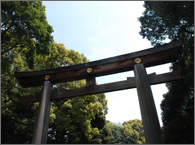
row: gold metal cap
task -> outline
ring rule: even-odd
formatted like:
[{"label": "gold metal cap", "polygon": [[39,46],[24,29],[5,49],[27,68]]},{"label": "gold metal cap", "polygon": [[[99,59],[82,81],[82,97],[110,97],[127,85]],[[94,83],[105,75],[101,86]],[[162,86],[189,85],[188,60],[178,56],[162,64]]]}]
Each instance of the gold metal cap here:
[{"label": "gold metal cap", "polygon": [[136,58],[134,61],[136,64],[137,62],[137,64],[141,62],[141,59],[140,58]]},{"label": "gold metal cap", "polygon": [[88,68],[87,71],[89,73],[93,72],[92,71],[92,68]]},{"label": "gold metal cap", "polygon": [[45,78],[45,80],[49,80],[50,76],[48,75],[46,75]]}]

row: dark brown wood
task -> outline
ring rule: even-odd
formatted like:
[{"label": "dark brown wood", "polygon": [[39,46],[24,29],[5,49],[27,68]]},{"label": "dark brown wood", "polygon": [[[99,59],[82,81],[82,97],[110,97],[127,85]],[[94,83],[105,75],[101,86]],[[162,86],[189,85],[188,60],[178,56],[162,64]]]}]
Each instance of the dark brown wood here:
[{"label": "dark brown wood", "polygon": [[[51,96],[51,100],[60,99],[66,99],[75,97],[80,96],[95,94],[109,92],[120,90],[128,89],[137,87],[136,86],[135,79],[134,77],[128,77],[127,80],[123,81],[116,82],[112,83],[104,84],[100,85],[92,86],[81,88],[71,90],[67,90],[58,92],[55,90],[52,91]],[[149,80],[151,85],[168,82],[181,79],[181,76],[179,72],[175,71],[176,72],[171,72],[163,74],[157,75],[154,74],[156,73],[150,74],[148,76]],[[33,103],[39,101],[39,96],[40,98],[41,93],[36,93],[35,95],[25,96],[21,96],[19,102],[21,104]]]},{"label": "dark brown wood", "polygon": [[40,98],[40,100],[38,112],[36,120],[32,142],[32,144],[46,144],[47,142],[48,129],[49,123],[50,111],[51,103],[50,98],[52,87],[52,85],[50,81],[45,81],[43,87],[42,95],[38,97]]},{"label": "dark brown wood", "polygon": [[90,75],[90,77],[89,75],[86,79],[86,87],[92,86],[96,85],[95,78],[95,77]]},{"label": "dark brown wood", "polygon": [[[146,138],[146,144],[162,144],[163,142],[161,133],[160,126],[158,118],[156,109],[150,84],[149,78],[143,65],[143,64],[139,63],[141,64],[136,64],[134,67],[135,78],[137,91],[138,95],[141,113],[144,130],[145,140]],[[149,77],[153,78],[154,74]]]},{"label": "dark brown wood", "polygon": [[[148,74],[149,81],[151,85],[159,84],[161,83],[165,83],[171,81],[178,80],[182,78],[180,72],[178,71],[172,71],[174,72],[170,72],[162,74],[156,75],[156,73]],[[132,78],[133,77],[128,77],[127,80],[131,80]]]},{"label": "dark brown wood", "polygon": [[[147,74],[149,75],[147,76],[151,78],[151,82],[153,82],[153,78],[156,77],[156,73],[154,72],[155,73]],[[127,80],[131,80],[135,78],[133,77],[127,77]],[[162,74],[165,75],[167,74]],[[174,73],[173,71],[172,73]],[[175,72],[176,72],[176,71],[175,70]],[[157,78],[158,78],[158,77],[157,76]]]},{"label": "dark brown wood", "polygon": [[123,55],[109,58],[82,64],[58,68],[39,71],[25,72],[17,72],[16,71],[15,76],[19,81],[21,86],[24,87],[30,87],[39,86],[43,84],[45,75],[50,75],[50,81],[54,84],[62,82],[73,81],[75,80],[86,79],[88,75],[87,70],[88,68],[92,68],[93,70],[90,74],[94,76],[94,77],[123,72],[133,70],[135,64],[134,60],[138,57],[141,58],[141,63],[146,67],[148,67],[162,64],[170,62],[175,61],[177,57],[177,51],[181,48],[182,42],[180,39],[179,41],[175,41],[164,45],[136,52]]}]

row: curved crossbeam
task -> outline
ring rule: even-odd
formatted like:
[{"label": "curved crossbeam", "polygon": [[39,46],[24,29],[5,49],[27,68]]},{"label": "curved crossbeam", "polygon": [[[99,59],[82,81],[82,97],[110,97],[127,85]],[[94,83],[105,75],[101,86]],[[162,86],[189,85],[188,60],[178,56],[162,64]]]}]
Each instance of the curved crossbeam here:
[{"label": "curved crossbeam", "polygon": [[[107,75],[117,73],[133,70],[135,63],[136,65],[135,61],[136,57],[141,59],[141,63],[143,64],[145,68],[153,66],[171,62],[176,60],[177,58],[177,53],[180,48],[181,48],[182,42],[183,41],[179,40],[167,44],[144,50],[136,52],[118,56],[100,60],[82,64],[51,69],[38,71],[26,72],[17,72],[16,71],[15,76],[19,81],[21,86],[24,87],[30,87],[41,86],[45,80],[45,76],[49,74],[49,79],[53,85],[54,84],[64,82],[72,81],[76,80],[85,79],[90,76],[94,77]],[[91,70],[90,73],[86,70]]]}]

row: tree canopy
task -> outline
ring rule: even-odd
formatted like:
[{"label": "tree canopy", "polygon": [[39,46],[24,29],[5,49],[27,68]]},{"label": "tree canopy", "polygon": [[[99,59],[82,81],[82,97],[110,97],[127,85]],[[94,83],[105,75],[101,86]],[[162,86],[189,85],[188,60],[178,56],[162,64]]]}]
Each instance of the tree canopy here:
[{"label": "tree canopy", "polygon": [[140,33],[143,37],[148,39],[154,46],[163,44],[165,39],[168,38],[172,41],[181,39],[183,40],[182,51],[180,52],[176,61],[172,63],[170,69],[174,71],[176,70],[181,71],[182,79],[177,81],[166,84],[169,92],[163,95],[163,99],[161,104],[162,114],[162,119],[164,128],[164,143],[194,143],[194,1],[177,1],[179,2],[171,1],[154,1],[150,2],[146,1],[144,5],[145,9],[146,8],[143,14],[139,19],[141,23],[141,29]]},{"label": "tree canopy", "polygon": [[[11,51],[15,54],[13,58],[12,67],[6,72],[2,74],[2,93],[1,91],[2,99],[2,132],[6,132],[2,136],[2,143],[31,143],[37,111],[38,107],[38,102],[36,103],[24,105],[18,104],[18,97],[24,95],[28,95],[32,94],[36,92],[40,92],[42,87],[22,88],[14,76],[14,71],[27,70],[38,70],[43,69],[56,68],[62,66],[73,65],[88,62],[87,58],[82,54],[73,50],[69,50],[65,48],[63,44],[59,44],[53,41],[52,46],[52,53],[49,55],[43,55],[39,54],[34,58],[36,66],[34,69],[29,69],[27,64],[26,59],[24,52],[19,52],[20,48]],[[78,97],[66,100],[61,99],[61,100],[52,101],[50,116],[49,130],[48,137],[48,143],[108,143],[111,135],[110,131],[107,126],[105,118],[105,114],[107,113],[107,102],[104,94],[98,94],[96,95],[87,95],[89,96]],[[84,87],[86,82],[84,79],[79,81],[67,82],[54,85],[54,89],[59,90],[63,90]]]},{"label": "tree canopy", "polygon": [[131,120],[123,123],[123,125],[122,129],[124,133],[124,140],[126,144],[144,144],[145,142],[144,132],[143,127],[142,121],[138,119],[134,119],[136,120]]},{"label": "tree canopy", "polygon": [[6,57],[9,57],[11,50],[15,49],[19,46],[21,52],[25,47],[29,47],[28,52],[24,53],[27,59],[28,64],[32,69],[33,65],[33,59],[36,54],[50,54],[51,52],[51,48],[50,44],[53,40],[53,36],[50,34],[53,32],[53,28],[48,23],[46,19],[45,8],[42,4],[42,2],[40,1],[2,1],[1,4],[1,56],[2,60],[4,60],[9,59]]},{"label": "tree canopy", "polygon": [[176,2],[173,1],[169,2],[145,2],[144,7],[146,8],[139,20],[141,23],[141,28],[140,35],[144,36],[143,37],[143,38],[147,38],[154,46],[156,45],[163,44],[163,42],[161,42],[167,38],[168,38],[172,40],[182,39],[184,35],[185,34],[190,36],[194,34],[194,6],[192,1],[186,1]]},{"label": "tree canopy", "polygon": [[108,125],[112,133],[112,136],[110,140],[110,144],[145,144],[145,140],[143,126],[142,121],[138,119],[133,119],[135,120],[130,120],[126,122],[126,121],[121,125],[120,123],[116,124],[109,121],[107,121],[108,123]]},{"label": "tree canopy", "polygon": [[106,121],[109,123],[107,123],[109,128],[111,131],[112,135],[109,143],[112,144],[121,144],[126,143],[124,141],[123,134],[122,125],[118,123],[118,124],[113,123],[109,121]]},{"label": "tree canopy", "polygon": [[[42,86],[38,87],[24,88],[21,87],[18,81],[14,76],[14,72],[27,71],[34,71],[84,63],[89,62],[89,60],[82,54],[73,50],[69,50],[64,47],[64,44],[53,42],[53,37],[51,34],[53,31],[52,26],[49,25],[46,19],[45,8],[42,4],[42,2],[36,1],[23,1],[19,2],[11,1],[3,1],[1,6],[1,37],[2,39],[1,48],[1,119],[2,143],[18,144],[27,143],[31,143],[39,102],[23,105],[19,104],[18,101],[20,96],[31,95],[42,90]],[[51,107],[49,128],[48,139],[47,143],[108,143],[110,139],[111,133],[107,125],[105,118],[107,111],[107,101],[104,94],[99,94],[95,95],[91,95],[64,100],[53,101]],[[59,90],[63,90],[83,87],[87,84],[85,80],[84,80],[55,84],[52,89]]]}]

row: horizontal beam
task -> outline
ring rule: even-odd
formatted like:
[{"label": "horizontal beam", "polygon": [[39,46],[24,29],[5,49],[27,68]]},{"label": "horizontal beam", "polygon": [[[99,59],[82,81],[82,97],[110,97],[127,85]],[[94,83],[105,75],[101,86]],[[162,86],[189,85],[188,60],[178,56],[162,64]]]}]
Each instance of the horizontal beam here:
[{"label": "horizontal beam", "polygon": [[[61,91],[59,92],[55,90],[52,91],[51,96],[51,100],[60,99],[66,99],[75,97],[80,96],[90,95],[95,94],[109,92],[120,90],[135,88],[136,87],[135,78],[133,77],[128,77],[127,80],[123,81],[105,84],[87,87],[69,90]],[[151,85],[168,82],[176,80],[181,79],[181,76],[179,72],[178,71],[174,71],[176,72],[173,72],[157,75],[153,73],[153,74],[148,75],[148,78]],[[20,104],[24,104],[38,102],[40,97],[41,93],[36,93],[35,95],[25,96],[21,96],[19,102]]]},{"label": "horizontal beam", "polygon": [[[135,63],[134,59],[138,57],[141,59],[141,63],[146,67],[148,67],[158,65],[175,61],[177,58],[177,51],[181,48],[182,42],[183,41],[179,40],[167,44],[144,50],[136,52],[118,56],[100,60],[82,64],[51,69],[38,71],[26,72],[17,72],[16,71],[15,76],[19,81],[21,86],[24,87],[30,87],[41,86],[45,80],[44,79],[46,75],[50,75],[50,80],[53,84],[77,80],[84,79],[91,75],[95,77],[100,76],[123,72],[133,70]],[[88,68],[92,68],[92,71],[90,73],[86,71]]]}]

